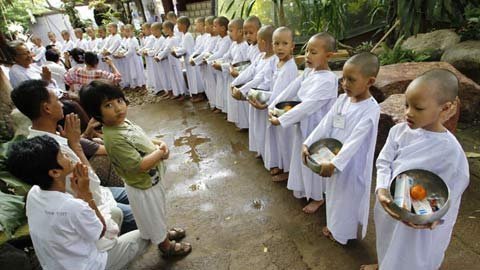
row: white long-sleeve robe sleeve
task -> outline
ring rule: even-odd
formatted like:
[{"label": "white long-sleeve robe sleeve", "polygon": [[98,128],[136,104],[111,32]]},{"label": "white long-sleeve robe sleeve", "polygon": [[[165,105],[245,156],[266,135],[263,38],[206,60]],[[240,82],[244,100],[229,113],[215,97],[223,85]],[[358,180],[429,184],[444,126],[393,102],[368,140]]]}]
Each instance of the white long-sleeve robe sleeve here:
[{"label": "white long-sleeve robe sleeve", "polygon": [[397,150],[397,145],[392,139],[393,135],[391,135],[393,129],[390,129],[389,134],[385,143],[376,161],[377,173],[376,181],[377,181],[376,187],[375,191],[381,188],[388,189],[390,184],[390,181],[392,177],[392,170],[391,165],[395,158],[395,154]]},{"label": "white long-sleeve robe sleeve", "polygon": [[226,54],[230,47],[232,43],[231,39],[227,35],[219,40],[216,47],[215,48],[212,55],[209,58],[208,56],[207,62],[211,62],[213,61],[221,58]]},{"label": "white long-sleeve robe sleeve", "polygon": [[300,87],[303,80],[303,76],[298,76],[295,80],[288,84],[287,88],[282,92],[273,100],[269,106],[270,109],[274,109],[275,105],[283,101],[290,100],[294,99]]}]

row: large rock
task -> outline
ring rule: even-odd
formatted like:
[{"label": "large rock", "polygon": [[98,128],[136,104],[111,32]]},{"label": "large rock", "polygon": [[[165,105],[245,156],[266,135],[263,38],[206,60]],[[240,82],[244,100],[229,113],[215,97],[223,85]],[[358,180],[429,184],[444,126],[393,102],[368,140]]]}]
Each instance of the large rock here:
[{"label": "large rock", "polygon": [[443,52],[447,49],[455,45],[460,42],[460,36],[451,29],[444,29],[431,32],[409,37],[402,45],[402,48],[412,50],[416,52],[427,52],[432,55],[432,60],[439,60]]},{"label": "large rock", "polygon": [[[477,109],[480,105],[480,86],[470,79],[461,73],[450,64],[443,62],[423,62],[419,63],[413,62],[411,63],[404,63],[382,66],[378,75],[376,82],[372,88],[372,93],[381,93],[386,98],[394,94],[403,94],[411,81],[420,75],[429,70],[436,68],[442,68],[450,70],[455,73],[460,83],[459,96],[462,104],[461,108],[460,121],[467,122],[480,118],[480,110]],[[376,98],[379,103],[383,101],[382,98]]]},{"label": "large rock", "polygon": [[440,60],[451,64],[460,71],[478,83],[480,83],[480,41],[467,41],[456,44],[455,46],[451,47],[445,51]]}]

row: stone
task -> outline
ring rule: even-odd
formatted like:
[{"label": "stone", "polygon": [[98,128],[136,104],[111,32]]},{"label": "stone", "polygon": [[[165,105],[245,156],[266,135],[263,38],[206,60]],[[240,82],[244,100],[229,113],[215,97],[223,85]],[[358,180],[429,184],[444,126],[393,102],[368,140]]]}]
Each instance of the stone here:
[{"label": "stone", "polygon": [[[388,97],[384,102],[380,103],[381,112],[380,117],[377,137],[376,150],[376,155],[380,152],[384,145],[388,136],[390,128],[399,123],[405,122],[405,105],[406,101],[405,98],[405,94],[393,94]],[[457,106],[456,110],[452,114],[454,115],[444,122],[444,125],[450,132],[455,133],[460,115],[460,107],[462,106]]]},{"label": "stone", "polygon": [[441,29],[429,33],[417,34],[416,36],[412,36],[403,42],[402,48],[412,50],[416,52],[423,53],[421,52],[432,54],[432,60],[439,60],[443,52],[448,49],[460,42],[460,36],[451,29]]},{"label": "stone", "polygon": [[28,136],[29,132],[28,128],[32,125],[31,120],[17,109],[15,108],[11,113],[10,115],[13,122],[14,123],[15,135],[23,135]]},{"label": "stone", "polygon": [[454,66],[457,69],[475,81],[475,82],[480,84],[480,41],[467,41],[456,44],[445,51],[441,58],[441,61],[447,62]]},{"label": "stone", "polygon": [[[378,75],[375,83],[371,90],[372,93],[383,94],[385,99],[394,94],[403,94],[411,81],[420,75],[429,70],[436,68],[443,68],[451,71],[456,75],[459,80],[460,86],[459,93],[459,97],[462,104],[461,108],[460,121],[465,122],[469,122],[480,118],[480,112],[478,108],[480,105],[480,86],[464,75],[451,65],[445,62],[423,62],[417,63],[414,62],[410,63],[404,63],[382,66]],[[378,98],[374,95],[379,103],[383,101],[381,96]]]}]

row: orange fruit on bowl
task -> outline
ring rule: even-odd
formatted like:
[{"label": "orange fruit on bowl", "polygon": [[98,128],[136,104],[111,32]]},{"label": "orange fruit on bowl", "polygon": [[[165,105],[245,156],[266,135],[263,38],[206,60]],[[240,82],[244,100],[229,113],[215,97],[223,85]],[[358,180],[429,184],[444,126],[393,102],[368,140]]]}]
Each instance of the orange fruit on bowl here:
[{"label": "orange fruit on bowl", "polygon": [[427,194],[427,193],[426,189],[422,186],[417,184],[417,185],[412,186],[410,190],[410,194],[411,198],[415,200],[420,201],[426,198]]}]

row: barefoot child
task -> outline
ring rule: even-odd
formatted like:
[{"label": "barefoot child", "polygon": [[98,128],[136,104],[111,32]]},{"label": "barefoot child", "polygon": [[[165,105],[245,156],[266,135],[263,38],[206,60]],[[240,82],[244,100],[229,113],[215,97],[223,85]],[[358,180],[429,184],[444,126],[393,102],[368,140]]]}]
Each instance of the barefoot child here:
[{"label": "barefoot child", "polygon": [[199,81],[198,70],[196,66],[193,66],[187,63],[192,54],[194,49],[195,43],[194,39],[192,35],[188,30],[190,26],[190,19],[185,16],[181,16],[177,21],[177,25],[179,30],[182,34],[181,41],[179,45],[172,54],[177,57],[183,57],[185,65],[187,81],[188,81],[188,90],[192,96],[192,94],[197,95],[202,87],[201,85],[201,81]]},{"label": "barefoot child", "polygon": [[226,112],[226,106],[223,93],[217,86],[224,84],[224,77],[222,72],[214,69],[213,65],[215,61],[221,58],[226,54],[229,49],[231,45],[232,41],[228,34],[228,29],[229,21],[226,17],[220,16],[222,17],[218,17],[214,20],[213,27],[214,31],[219,35],[219,39],[216,46],[213,50],[211,55],[206,59],[207,64],[210,65],[213,70],[213,73],[215,77],[215,85],[213,86],[212,93],[214,97],[215,108],[214,113]]},{"label": "barefoot child", "polygon": [[[469,171],[468,162],[461,146],[455,137],[442,124],[442,120],[451,110],[455,111],[459,85],[457,78],[452,72],[444,69],[435,69],[425,73],[411,82],[406,91],[406,107],[405,112],[406,122],[398,124],[391,129],[386,142],[377,160],[377,184],[376,188],[377,200],[374,210],[374,218],[376,229],[376,244],[378,260],[378,265],[362,266],[362,269],[439,269],[450,241],[453,229],[458,213],[462,195],[469,183]],[[436,174],[445,181],[450,190],[450,208],[444,217],[441,226],[436,222],[422,226],[409,223],[398,222],[398,216],[389,216],[386,211],[390,202],[385,195],[389,192],[389,185],[398,174],[411,169],[421,169],[430,171]]]},{"label": "barefoot child", "polygon": [[[333,138],[339,140],[343,145],[340,151],[330,163],[323,165],[319,174],[323,177],[327,177],[326,182],[326,202],[327,226],[323,228],[322,233],[327,237],[344,245],[351,239],[357,239],[357,235],[361,235],[362,240],[365,236],[367,230],[372,167],[380,112],[379,106],[368,90],[373,84],[379,69],[378,57],[370,53],[361,53],[350,58],[343,67],[343,79],[342,84],[345,94],[340,95],[334,105],[320,123],[305,141],[301,157],[304,161],[308,153],[308,147],[320,139],[325,138]],[[317,190],[312,189],[312,196],[321,196]],[[312,186],[322,178],[310,179]],[[308,181],[304,183],[305,187],[309,185]]]},{"label": "barefoot child", "polygon": [[244,41],[243,34],[243,19],[235,19],[230,21],[228,25],[229,36],[232,41],[232,43],[229,49],[219,61],[213,64],[214,69],[220,71],[219,75],[222,79],[217,80],[217,84],[216,88],[217,98],[223,100],[227,114],[227,120],[234,123],[238,128],[243,129],[248,128],[248,111],[242,113],[239,109],[238,104],[239,102],[232,97],[230,90],[230,85],[234,78],[230,75],[231,65],[248,60],[247,57],[248,44]]},{"label": "barefoot child", "polygon": [[129,80],[128,84],[130,88],[137,88],[141,87],[145,85],[145,79],[143,63],[142,58],[137,53],[137,51],[140,47],[139,41],[134,35],[134,26],[128,23],[125,27],[125,35],[126,39],[125,43],[126,47],[126,51],[124,56],[125,62],[125,72],[129,74],[128,78]]},{"label": "barefoot child", "polygon": [[305,57],[306,69],[303,74],[290,84],[273,102],[270,107],[282,101],[297,100],[301,101],[301,103],[279,117],[272,115],[270,121],[274,125],[281,125],[282,128],[287,128],[295,124],[293,128],[293,140],[287,143],[292,146],[292,154],[290,164],[287,188],[291,190],[296,198],[305,198],[312,201],[302,210],[307,213],[314,213],[323,202],[323,183],[319,181],[315,183],[308,183],[308,179],[303,178],[302,169],[308,170],[308,168],[303,168],[300,154],[302,149],[302,144],[305,139],[326,114],[336,100],[338,89],[338,80],[335,74],[329,70],[328,64],[328,60],[335,50],[336,41],[329,33],[320,33],[311,37],[307,44]]},{"label": "barefoot child", "polygon": [[155,95],[160,95],[164,91],[162,97],[169,97],[171,90],[170,78],[167,75],[166,69],[168,69],[168,58],[162,59],[158,58],[157,55],[162,49],[165,45],[165,39],[162,34],[162,23],[156,22],[151,25],[151,32],[155,39],[153,47],[147,51],[147,55],[153,59],[154,90]]},{"label": "barefoot child", "polygon": [[174,27],[173,23],[169,21],[165,21],[162,25],[162,31],[167,37],[165,41],[164,45],[156,57],[160,60],[168,59],[168,66],[163,66],[166,67],[164,71],[170,79],[170,85],[172,90],[169,94],[169,99],[174,99],[183,100],[185,94],[187,90],[181,66],[180,60],[171,54],[172,50],[180,44],[180,40],[175,36],[173,31]]},{"label": "barefoot child", "polygon": [[194,62],[192,65],[193,58],[201,54],[206,46],[206,43],[210,34],[206,32],[205,25],[205,17],[199,17],[195,19],[195,31],[196,35],[194,49],[189,58],[184,58],[186,67],[188,65],[192,67],[195,73],[197,84],[197,88],[195,93],[195,89],[189,89],[191,94],[193,95],[192,102],[194,103],[199,102],[204,100],[205,85],[200,66],[195,65]]},{"label": "barefoot child", "polygon": [[[292,56],[294,47],[293,37],[293,33],[288,27],[280,27],[273,32],[273,50],[278,60],[273,76],[271,89],[272,94],[267,104],[270,106],[277,96],[281,94],[287,87],[290,82],[294,81],[298,74],[297,66]],[[265,138],[265,148],[264,165],[267,170],[269,170],[273,181],[282,181],[287,179],[290,164],[291,152],[291,128],[284,128],[272,125],[268,121],[267,124]]]},{"label": "barefoot child", "polygon": [[185,231],[177,229],[171,232],[167,231],[166,219],[165,190],[163,185],[165,168],[164,160],[168,158],[169,154],[168,148],[164,142],[158,141],[153,142],[140,127],[126,119],[127,109],[126,100],[122,91],[117,87],[103,81],[94,81],[81,89],[80,100],[87,112],[103,124],[104,141],[106,150],[117,174],[123,178],[134,216],[143,239],[147,239],[158,246],[165,256],[186,255],[191,251],[191,245],[187,243],[178,243],[174,241],[184,236]]},{"label": "barefoot child", "polygon": [[154,91],[155,87],[155,81],[154,62],[153,57],[149,56],[148,53],[149,50],[153,49],[155,41],[155,37],[151,33],[151,23],[144,23],[141,27],[143,35],[143,43],[141,47],[138,51],[138,54],[144,57],[146,66],[145,70],[146,74],[146,86],[149,91]]},{"label": "barefoot child", "polygon": [[[270,24],[259,29],[256,39],[260,53],[258,58],[232,82],[232,86],[244,84],[239,89],[243,97],[247,97],[250,89],[254,88],[261,89],[265,91],[270,91],[271,89],[273,74],[276,68],[277,59],[273,53],[272,42],[272,37],[274,29]],[[268,114],[266,109],[269,105],[265,104],[261,104],[253,100],[249,99],[251,112],[249,120],[249,151],[255,151],[260,156],[264,156],[265,135],[265,131],[267,123]]]},{"label": "barefoot child", "polygon": [[215,87],[216,83],[213,68],[204,61],[205,57],[206,58],[212,53],[220,39],[219,35],[213,27],[213,24],[216,17],[210,16],[205,19],[205,31],[207,34],[203,48],[198,53],[198,55],[191,59],[190,63],[193,65],[200,66],[204,84],[205,88],[205,94],[208,100],[211,109],[214,110],[215,108]]}]

